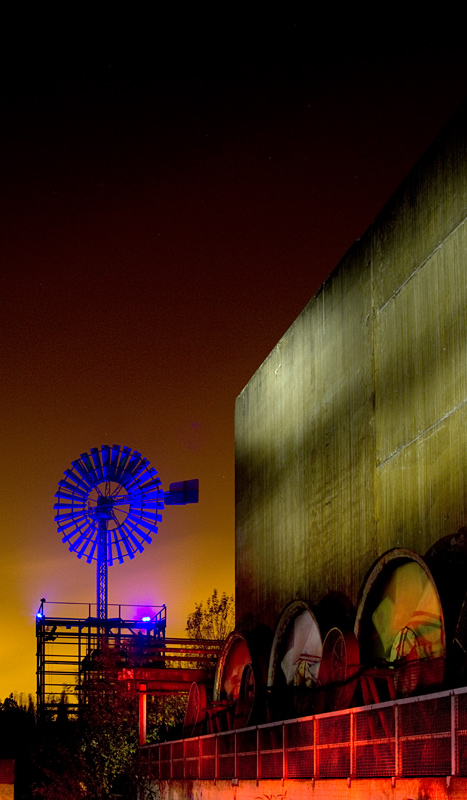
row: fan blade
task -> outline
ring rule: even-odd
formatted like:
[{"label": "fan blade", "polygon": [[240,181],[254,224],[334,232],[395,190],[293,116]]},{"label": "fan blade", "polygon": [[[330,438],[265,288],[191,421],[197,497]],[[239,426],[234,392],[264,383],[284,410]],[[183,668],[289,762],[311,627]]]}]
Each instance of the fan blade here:
[{"label": "fan blade", "polygon": [[141,461],[141,454],[136,451],[134,451],[128,462],[122,481],[122,483],[124,479],[131,480]]},{"label": "fan blade", "polygon": [[[136,534],[147,544],[150,544],[152,540],[148,534],[141,530],[141,525],[139,521],[137,525],[128,523],[128,520],[126,520],[124,532],[136,542],[137,541]],[[138,550],[142,553],[145,547],[139,542],[137,545]]]},{"label": "fan blade", "polygon": [[71,497],[66,499],[60,497],[58,502],[54,504],[54,508],[58,511],[62,511],[65,513],[69,513],[68,509],[75,509],[81,513],[85,513],[87,510],[85,503],[80,499]]},{"label": "fan blade", "polygon": [[115,535],[115,541],[114,541],[116,552],[117,550],[117,557],[120,564],[122,564],[124,559],[121,551],[119,539]]},{"label": "fan blade", "polygon": [[[61,480],[59,483],[59,491],[70,492],[74,495],[78,495],[86,498],[88,494],[88,490],[75,485],[65,480]],[[58,492],[54,495],[57,497],[60,496]]]},{"label": "fan blade", "polygon": [[79,474],[88,487],[92,489],[94,485],[91,477],[83,464],[78,460],[72,462],[72,466]]},{"label": "fan blade", "polygon": [[[87,556],[86,557],[87,563],[91,563],[93,559],[94,558],[98,558],[94,556],[94,554],[96,550],[98,542],[96,536],[96,539],[92,541],[92,546]],[[86,548],[83,548],[83,553]]]},{"label": "fan blade", "polygon": [[127,555],[133,560],[136,549],[132,543],[126,535],[125,532],[120,529],[121,541],[122,545],[126,547]]},{"label": "fan blade", "polygon": [[93,541],[92,536],[93,535],[89,536],[83,533],[69,547],[71,552],[76,552],[79,558],[84,554],[87,547],[88,547],[89,543]]},{"label": "fan blade", "polygon": [[92,487],[96,486],[99,481],[93,465],[91,460],[88,454],[84,453],[85,454],[81,454],[80,458],[82,462],[87,470],[92,481]]},{"label": "fan blade", "polygon": [[138,530],[139,535],[147,542],[149,537],[145,531],[141,530],[144,526],[150,533],[155,532],[154,529],[155,527],[157,531],[157,526],[151,522],[149,524],[142,516],[135,515],[130,512],[127,516],[124,525],[126,531],[126,525],[130,525],[130,530]]},{"label": "fan blade", "polygon": [[99,450],[96,448],[91,448],[91,454],[95,469],[97,477],[99,482],[103,482],[104,478],[103,473]]},{"label": "fan blade", "polygon": [[[66,543],[74,537],[79,529],[76,528],[76,524],[74,522],[57,528],[62,535],[62,543]],[[69,528],[73,525],[73,529],[70,532]]]},{"label": "fan blade", "polygon": [[129,457],[131,453],[131,448],[127,447],[123,447],[122,450],[120,459],[115,475],[115,479],[117,482],[121,482],[121,478],[125,470]]},{"label": "fan blade", "polygon": [[55,496],[61,502],[55,503],[54,508],[74,508],[79,507],[84,508],[86,499],[85,497],[77,497],[71,494],[61,494],[59,491]]},{"label": "fan blade", "polygon": [[160,514],[147,512],[148,511],[144,510],[144,514],[141,518],[141,521],[150,524],[154,527],[157,527],[157,523],[162,521],[162,517]]},{"label": "fan blade", "polygon": [[111,450],[109,445],[103,445],[101,449],[102,469],[103,476],[105,481],[110,480],[109,475],[111,455]]},{"label": "fan blade", "polygon": [[141,458],[140,464],[138,466],[133,472],[133,476],[135,480],[136,482],[142,474],[149,469],[149,462],[146,458]]},{"label": "fan blade", "polygon": [[116,471],[120,454],[120,447],[117,445],[113,445],[111,449],[111,457],[110,464],[108,469],[107,480],[110,481],[116,481]]},{"label": "fan blade", "polygon": [[[84,513],[77,514],[67,513],[65,514],[56,516],[55,520],[61,529],[65,529],[71,525],[77,525],[77,523],[83,519],[86,520],[88,515]],[[64,524],[68,522],[70,523],[68,525]]]},{"label": "fan blade", "polygon": [[144,552],[144,547],[137,539],[133,533],[134,528],[128,522],[128,517],[123,527],[122,534],[122,538],[124,533],[129,542],[131,542],[134,546],[139,552]]},{"label": "fan blade", "polygon": [[76,527],[75,531],[70,534],[68,534],[66,538],[69,540],[76,538],[71,543],[73,550],[77,550],[81,545],[85,541],[91,541],[95,535],[95,526],[86,521],[87,522],[77,527]]},{"label": "fan blade", "polygon": [[77,485],[81,487],[87,492],[89,491],[89,484],[85,481],[75,472],[71,470],[67,469],[64,473],[66,477],[70,480],[74,481]]}]

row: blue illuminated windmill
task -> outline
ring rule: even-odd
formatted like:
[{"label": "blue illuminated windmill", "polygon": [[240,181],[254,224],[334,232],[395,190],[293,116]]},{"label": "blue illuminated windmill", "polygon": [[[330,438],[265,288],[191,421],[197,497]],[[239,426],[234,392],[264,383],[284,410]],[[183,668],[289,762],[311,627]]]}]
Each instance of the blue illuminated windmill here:
[{"label": "blue illuminated windmill", "polygon": [[163,491],[156,471],[141,454],[126,447],[103,445],[100,450],[95,447],[72,463],[72,468],[66,470],[55,495],[58,501],[54,506],[56,513],[55,520],[64,543],[80,558],[85,557],[87,562],[97,561],[97,617],[101,620],[107,619],[108,585],[108,567],[116,562],[122,563],[127,556],[132,560],[137,552],[143,552],[145,544],[150,544],[160,522],[164,505],[179,505],[198,502],[198,479],[171,484],[168,492]]}]

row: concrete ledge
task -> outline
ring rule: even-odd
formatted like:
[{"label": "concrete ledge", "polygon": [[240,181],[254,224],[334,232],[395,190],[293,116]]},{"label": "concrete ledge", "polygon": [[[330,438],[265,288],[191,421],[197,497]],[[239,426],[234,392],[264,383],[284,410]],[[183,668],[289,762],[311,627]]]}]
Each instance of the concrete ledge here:
[{"label": "concrete ledge", "polygon": [[394,780],[390,778],[364,779],[290,780],[249,781],[239,780],[236,786],[230,781],[164,781],[156,782],[153,787],[159,800],[241,800],[304,800],[380,800],[418,800],[422,798],[432,800],[464,800],[467,796],[467,778],[403,778]]}]

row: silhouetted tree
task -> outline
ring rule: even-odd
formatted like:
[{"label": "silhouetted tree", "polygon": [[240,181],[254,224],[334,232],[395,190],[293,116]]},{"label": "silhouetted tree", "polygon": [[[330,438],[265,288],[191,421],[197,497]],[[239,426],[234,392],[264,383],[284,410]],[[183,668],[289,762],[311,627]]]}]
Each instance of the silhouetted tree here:
[{"label": "silhouetted tree", "polygon": [[186,629],[190,638],[199,639],[213,639],[224,640],[227,636],[235,627],[235,615],[234,596],[228,596],[224,591],[220,599],[216,588],[213,593],[207,600],[205,605],[202,603],[195,604],[195,611],[188,615]]}]

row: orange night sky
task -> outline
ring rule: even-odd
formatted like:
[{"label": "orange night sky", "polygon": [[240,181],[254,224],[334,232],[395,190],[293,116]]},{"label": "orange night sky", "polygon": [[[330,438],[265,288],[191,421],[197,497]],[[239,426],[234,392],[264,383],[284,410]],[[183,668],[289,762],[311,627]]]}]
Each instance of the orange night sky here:
[{"label": "orange night sky", "polygon": [[0,699],[12,691],[35,692],[34,616],[41,599],[95,602],[95,566],[80,561],[62,544],[54,522],[54,494],[65,469],[82,453],[105,444],[127,445],[141,452],[159,472],[165,490],[173,480],[200,479],[200,505],[166,508],[155,542],[132,561],[109,569],[109,602],[167,604],[168,635],[183,635],[187,615],[214,590],[234,592],[234,401],[244,385],[352,243],[363,231],[466,94],[466,57],[446,40],[435,51],[409,37],[386,46],[358,48],[354,39],[328,42],[324,29],[286,17],[263,25],[237,20],[213,40],[194,40],[184,31],[156,24],[157,45],[149,47],[143,19],[117,40],[104,30],[86,48],[66,42],[26,58],[21,39],[2,81],[2,165],[1,376],[2,484],[0,663]]}]

